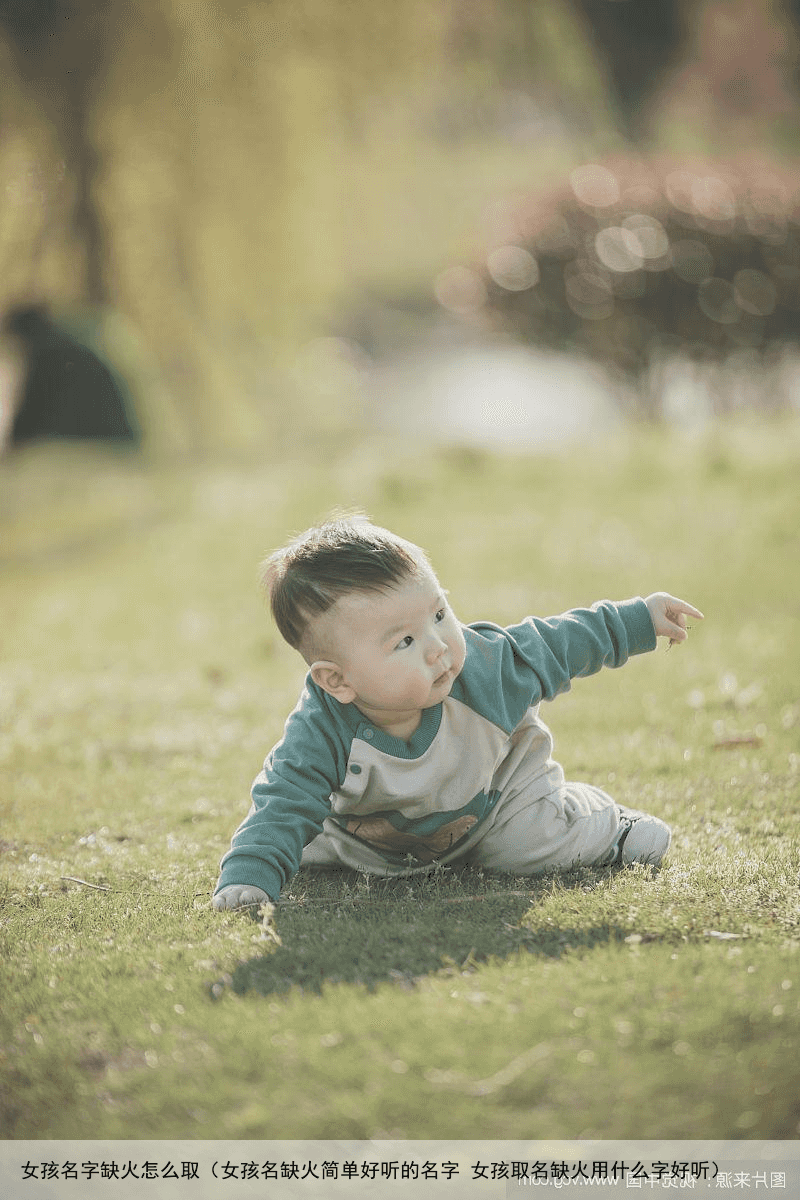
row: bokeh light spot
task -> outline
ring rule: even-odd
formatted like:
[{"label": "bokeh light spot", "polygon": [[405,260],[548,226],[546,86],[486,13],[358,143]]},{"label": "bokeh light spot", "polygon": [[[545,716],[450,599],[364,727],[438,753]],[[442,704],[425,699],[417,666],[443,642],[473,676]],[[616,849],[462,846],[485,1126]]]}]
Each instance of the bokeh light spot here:
[{"label": "bokeh light spot", "polygon": [[522,247],[515,245],[506,245],[497,248],[488,255],[487,268],[492,279],[499,286],[509,291],[523,291],[534,286],[539,278],[538,266],[534,257]]},{"label": "bokeh light spot", "polygon": [[598,164],[590,164],[574,169],[570,175],[570,181],[573,192],[578,200],[583,204],[593,208],[605,208],[616,204],[620,197],[620,188],[616,176],[608,169]]},{"label": "bokeh light spot", "polygon": [[614,272],[630,272],[638,269],[643,265],[644,255],[638,237],[632,230],[615,226],[601,229],[596,236],[594,245],[598,257],[605,267]]},{"label": "bokeh light spot", "polygon": [[623,230],[630,231],[634,233],[638,242],[640,254],[651,268],[668,266],[669,238],[662,224],[656,218],[640,213],[635,213],[624,219],[622,225]]},{"label": "bokeh light spot", "polygon": [[595,251],[601,263],[611,271],[637,271],[645,260],[642,245],[632,229],[625,229],[620,226],[611,226],[600,230],[595,239]]}]

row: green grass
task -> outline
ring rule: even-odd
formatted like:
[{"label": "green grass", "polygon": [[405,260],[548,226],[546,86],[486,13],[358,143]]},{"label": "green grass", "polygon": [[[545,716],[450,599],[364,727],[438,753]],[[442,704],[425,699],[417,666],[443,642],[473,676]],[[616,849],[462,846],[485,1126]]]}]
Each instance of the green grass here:
[{"label": "green grass", "polygon": [[[605,447],[542,458],[420,451],[342,438],[263,464],[219,462],[178,469],[82,451],[37,450],[0,465],[0,809],[3,880],[0,886],[0,1136],[16,1138],[796,1138],[800,1132],[800,958],[800,638],[800,430],[788,423],[727,429],[697,441],[639,431]],[[249,785],[296,699],[304,669],[271,628],[253,582],[259,557],[335,505],[355,504],[427,547],[462,619],[507,622],[601,599],[670,589],[706,611],[686,646],[636,659],[624,669],[580,682],[545,713],[567,772],[668,819],[674,827],[674,846],[663,870],[583,871],[537,880],[440,869],[427,878],[385,882],[343,873],[300,873],[273,914],[213,913],[208,906],[218,862],[247,806]]]}]

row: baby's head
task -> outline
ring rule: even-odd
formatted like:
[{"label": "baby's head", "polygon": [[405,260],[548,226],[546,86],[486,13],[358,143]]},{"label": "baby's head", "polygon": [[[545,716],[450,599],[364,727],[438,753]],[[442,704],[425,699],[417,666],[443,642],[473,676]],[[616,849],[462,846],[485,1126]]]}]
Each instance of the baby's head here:
[{"label": "baby's head", "polygon": [[283,638],[304,656],[315,684],[343,703],[354,703],[374,723],[399,737],[414,729],[422,711],[444,700],[464,664],[466,650],[463,632],[422,549],[363,518],[336,518],[303,534],[266,560],[264,578],[274,618]]},{"label": "baby's head", "polygon": [[340,599],[352,593],[381,593],[431,568],[426,555],[419,547],[388,530],[375,525],[363,515],[335,517],[298,535],[285,547],[273,553],[264,563],[262,581],[269,597],[271,610],[278,629],[288,644],[299,651],[310,665],[326,648],[319,644],[318,618],[329,612]]}]

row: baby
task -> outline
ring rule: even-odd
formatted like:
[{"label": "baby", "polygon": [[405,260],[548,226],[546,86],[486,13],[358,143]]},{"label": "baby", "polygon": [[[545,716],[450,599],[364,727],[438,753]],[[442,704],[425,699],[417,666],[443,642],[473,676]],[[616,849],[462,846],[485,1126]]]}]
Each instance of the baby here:
[{"label": "baby", "polygon": [[552,754],[552,737],[539,715],[539,703],[569,689],[572,679],[624,664],[630,655],[655,649],[657,634],[678,643],[686,639],[686,617],[703,618],[696,608],[663,592],[619,603],[604,601],[548,619],[529,617],[507,629],[488,622],[461,625],[422,549],[363,518],[340,518],[311,529],[267,560],[265,578],[273,615],[282,636],[310,665],[304,691],[252,788],[252,805],[223,860],[212,906],[224,909],[276,899],[300,866],[345,867],[388,877],[429,869],[432,863],[468,864],[525,876],[582,865],[660,863],[670,844],[670,830],[660,819],[622,806],[596,786],[568,782]]}]

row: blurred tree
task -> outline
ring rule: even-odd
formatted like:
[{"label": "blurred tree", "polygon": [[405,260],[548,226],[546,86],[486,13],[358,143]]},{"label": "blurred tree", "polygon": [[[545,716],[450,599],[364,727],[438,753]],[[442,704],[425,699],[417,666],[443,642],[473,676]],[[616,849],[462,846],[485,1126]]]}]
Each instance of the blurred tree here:
[{"label": "blurred tree", "polygon": [[635,140],[645,134],[645,118],[654,96],[685,53],[688,32],[684,0],[571,0],[581,16],[586,36],[595,47],[615,100],[621,125],[628,136]]},{"label": "blurred tree", "polygon": [[[284,413],[295,432],[307,379],[294,388],[297,348],[325,330],[344,301],[369,283],[422,288],[449,257],[462,252],[484,207],[503,191],[553,176],[575,157],[574,140],[588,146],[615,140],[604,85],[569,0],[400,0],[388,7],[361,0],[114,0],[0,0],[1,182],[16,195],[13,223],[0,211],[0,303],[5,307],[44,300],[87,303],[121,311],[141,333],[166,379],[184,445],[243,447],[272,438]],[[337,419],[332,405],[312,398],[306,410],[311,424]]]},{"label": "blurred tree", "polygon": [[800,4],[793,0],[708,0],[695,4],[685,2],[687,38],[683,57],[652,98],[648,114],[651,133],[675,151],[708,150],[719,155],[747,146],[758,150],[769,148],[781,154],[797,154],[800,130]]},{"label": "blurred tree", "polygon": [[649,142],[665,123],[671,125],[670,136],[674,146],[692,141],[696,150],[712,141],[715,151],[759,140],[793,151],[797,148],[800,87],[800,0],[570,0],[582,20],[585,34],[594,46],[617,107],[619,126],[635,142]]},{"label": "blurred tree", "polygon": [[[562,121],[564,129],[581,138],[602,140],[608,136],[609,101],[603,64],[595,64],[590,47],[592,31],[570,0],[549,0],[535,5],[528,0],[450,0],[444,44],[464,86],[450,89],[454,125],[470,128],[473,137],[480,127],[482,115],[470,101],[470,92],[481,95],[486,106],[500,106],[500,125],[513,126],[517,120],[524,129],[524,113],[539,114],[539,135],[545,132],[548,121]],[[536,124],[535,119],[528,123],[529,130]],[[492,132],[502,132],[496,124]]]},{"label": "blurred tree", "polygon": [[106,278],[108,261],[107,236],[97,201],[97,184],[100,171],[100,161],[91,120],[109,48],[109,13],[113,0],[0,0],[0,24],[5,29],[18,74],[57,133],[57,140],[74,181],[75,195],[71,222],[77,241],[83,251],[85,276],[82,291],[84,298],[94,304],[106,304],[110,298]]}]

